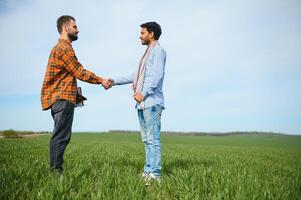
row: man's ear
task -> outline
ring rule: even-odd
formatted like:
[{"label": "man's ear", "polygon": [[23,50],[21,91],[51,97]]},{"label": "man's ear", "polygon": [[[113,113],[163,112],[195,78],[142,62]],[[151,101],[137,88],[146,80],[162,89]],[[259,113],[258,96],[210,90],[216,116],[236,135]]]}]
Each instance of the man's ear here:
[{"label": "man's ear", "polygon": [[153,38],[154,40],[154,32],[150,32],[150,38]]},{"label": "man's ear", "polygon": [[64,24],[62,27],[62,32],[67,32],[67,24]]}]

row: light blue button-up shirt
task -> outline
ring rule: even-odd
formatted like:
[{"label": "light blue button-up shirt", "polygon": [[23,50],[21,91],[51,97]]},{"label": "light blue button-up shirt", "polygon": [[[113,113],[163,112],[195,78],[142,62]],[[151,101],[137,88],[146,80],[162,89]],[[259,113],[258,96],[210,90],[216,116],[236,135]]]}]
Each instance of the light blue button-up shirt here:
[{"label": "light blue button-up shirt", "polygon": [[[165,50],[158,43],[151,51],[145,65],[145,78],[141,94],[144,96],[144,108],[148,108],[157,105],[161,105],[164,109],[164,97],[162,89],[164,76],[165,72],[166,54]],[[136,72],[124,77],[114,78],[114,85],[122,85],[132,83],[134,78],[138,70]],[[142,109],[141,105],[138,102],[136,105],[136,109]]]}]

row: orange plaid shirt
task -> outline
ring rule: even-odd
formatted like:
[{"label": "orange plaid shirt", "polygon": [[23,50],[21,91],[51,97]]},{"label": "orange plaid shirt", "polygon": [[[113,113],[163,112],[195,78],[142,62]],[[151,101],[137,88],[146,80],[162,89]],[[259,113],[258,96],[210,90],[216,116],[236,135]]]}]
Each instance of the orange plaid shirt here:
[{"label": "orange plaid shirt", "polygon": [[48,62],[46,73],[44,79],[41,93],[41,97],[42,109],[45,110],[49,109],[57,100],[62,99],[67,100],[76,105],[77,83],[76,79],[82,80],[82,81],[94,84],[101,84],[102,78],[97,76],[93,73],[89,71],[84,69],[82,65],[79,62],[71,45],[71,43],[66,40],[60,39],[57,44],[51,51]]}]

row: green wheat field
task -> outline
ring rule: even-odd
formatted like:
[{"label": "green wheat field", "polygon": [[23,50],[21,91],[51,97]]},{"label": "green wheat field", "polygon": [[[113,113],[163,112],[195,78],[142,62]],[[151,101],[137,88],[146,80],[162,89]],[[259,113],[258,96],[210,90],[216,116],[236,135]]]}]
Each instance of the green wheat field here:
[{"label": "green wheat field", "polygon": [[301,199],[301,136],[292,136],[276,134],[251,134],[220,136],[195,136],[161,135],[163,157],[161,182],[146,187],[143,180],[140,176],[142,172],[144,161],[144,147],[139,134],[115,133],[73,133],[71,141],[65,152],[64,172],[62,176],[50,173],[48,159],[50,134],[42,136],[27,138],[0,138],[0,199],[96,199],[217,199],[236,199],[240,200],[251,199],[275,199],[288,200]]}]

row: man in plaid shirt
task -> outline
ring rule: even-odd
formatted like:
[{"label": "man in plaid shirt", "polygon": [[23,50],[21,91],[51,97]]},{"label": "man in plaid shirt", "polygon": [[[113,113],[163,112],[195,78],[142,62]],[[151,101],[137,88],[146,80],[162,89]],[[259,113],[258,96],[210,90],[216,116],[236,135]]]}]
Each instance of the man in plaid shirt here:
[{"label": "man in plaid shirt", "polygon": [[41,94],[42,109],[45,110],[51,109],[51,114],[54,121],[54,127],[52,136],[50,142],[50,167],[52,171],[56,171],[61,174],[63,170],[63,156],[65,149],[69,142],[71,137],[71,132],[74,112],[74,108],[77,102],[77,83],[76,79],[93,84],[105,84],[107,80],[95,75],[95,74],[83,68],[83,67],[79,62],[72,47],[71,43],[78,39],[78,31],[75,20],[72,16],[64,15],[57,19],[57,28],[60,35],[58,42],[51,51],[43,84]]}]

